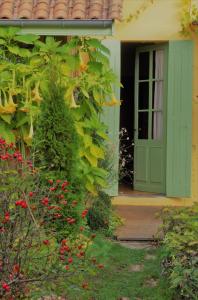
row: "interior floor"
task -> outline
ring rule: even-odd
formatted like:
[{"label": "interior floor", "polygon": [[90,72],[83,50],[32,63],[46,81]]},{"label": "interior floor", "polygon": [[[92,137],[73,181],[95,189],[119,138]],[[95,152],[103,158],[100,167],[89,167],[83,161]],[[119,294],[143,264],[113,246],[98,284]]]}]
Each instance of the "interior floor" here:
[{"label": "interior floor", "polygon": [[156,197],[156,193],[152,193],[140,191],[134,190],[133,187],[128,184],[121,183],[119,186],[119,196],[127,196],[131,197],[129,196],[138,197],[145,197],[155,195]]}]

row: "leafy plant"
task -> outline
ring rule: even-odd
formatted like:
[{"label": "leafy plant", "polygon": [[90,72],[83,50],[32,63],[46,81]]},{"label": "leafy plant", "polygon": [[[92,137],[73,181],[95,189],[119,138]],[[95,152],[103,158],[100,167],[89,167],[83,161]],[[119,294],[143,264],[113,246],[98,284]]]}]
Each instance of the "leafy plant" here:
[{"label": "leafy plant", "polygon": [[196,300],[198,292],[198,205],[196,204],[193,206],[188,208],[170,209],[166,209],[162,212],[164,240],[163,239],[164,251],[164,256],[163,265],[165,274],[169,277],[170,286],[175,293],[175,299],[192,299]]},{"label": "leafy plant", "polygon": [[182,3],[183,1],[181,16],[181,32],[184,36],[188,36],[193,31],[198,32],[196,28],[195,30],[193,27],[193,22],[197,22],[198,20],[198,9],[196,5],[191,3],[193,2],[190,0],[183,0]]},{"label": "leafy plant", "polygon": [[27,146],[31,147],[35,126],[40,110],[40,103],[45,101],[44,98],[46,92],[49,64],[52,58],[56,58],[57,65],[60,67],[60,87],[64,97],[66,105],[70,108],[70,112],[74,116],[76,129],[79,136],[80,147],[79,154],[79,166],[85,182],[86,189],[91,193],[96,195],[98,191],[106,187],[106,181],[107,173],[103,168],[99,167],[101,161],[104,159],[105,151],[104,141],[108,139],[106,132],[106,128],[100,120],[104,105],[110,106],[119,105],[119,101],[113,96],[112,83],[116,82],[116,78],[109,66],[108,56],[110,51],[97,39],[83,38],[74,37],[64,44],[60,41],[56,41],[53,37],[47,37],[43,43],[39,38],[32,35],[19,35],[17,28],[1,28],[0,35],[0,54],[2,58],[0,82],[1,82],[0,101],[0,126],[1,134],[8,142],[15,141],[20,146],[24,154],[27,152]]},{"label": "leafy plant", "polygon": [[112,208],[111,207],[111,198],[107,194],[103,192],[99,192],[98,197],[94,198],[91,206],[89,209],[87,217],[89,227],[93,230],[104,229],[108,229],[109,227],[109,221]]},{"label": "leafy plant", "polygon": [[78,174],[78,159],[79,143],[74,120],[73,113],[65,102],[64,97],[64,91],[60,82],[61,80],[56,60],[52,62],[52,56],[49,68],[49,78],[45,93],[43,93],[43,100],[41,104],[41,111],[38,119],[34,138],[35,160],[36,166],[40,167],[43,173],[51,178],[62,177],[67,179],[77,186]]},{"label": "leafy plant", "polygon": [[[79,202],[69,182],[64,180],[49,181],[48,185],[40,187],[39,178],[39,173],[32,167],[32,162],[24,159],[21,153],[17,150],[13,144],[7,144],[4,139],[0,139],[0,198],[1,196],[0,208],[0,298],[5,299],[33,299],[31,295],[35,291],[42,290],[43,284],[53,284],[59,277],[67,279],[69,289],[73,278],[79,278],[75,285],[79,287],[83,285],[84,275],[89,269],[89,265],[86,259],[86,252],[94,237],[82,234],[84,229],[87,210],[83,205],[83,201]],[[97,266],[93,265],[93,269],[97,270]]]}]

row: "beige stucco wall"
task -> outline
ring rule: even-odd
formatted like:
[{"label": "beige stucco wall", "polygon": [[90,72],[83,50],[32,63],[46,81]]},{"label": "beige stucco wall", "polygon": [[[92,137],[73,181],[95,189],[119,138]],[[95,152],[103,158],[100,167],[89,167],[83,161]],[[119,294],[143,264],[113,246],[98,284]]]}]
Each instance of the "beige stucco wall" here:
[{"label": "beige stucco wall", "polygon": [[[192,115],[193,123],[193,129],[192,133],[193,137],[192,150],[192,198],[184,199],[177,199],[181,200],[181,204],[189,204],[195,201],[198,201],[198,32],[197,35],[193,33],[188,37],[184,37],[180,32],[181,28],[180,21],[182,5],[183,0],[154,0],[152,5],[150,0],[124,0],[123,13],[123,19],[127,18],[131,13],[135,13],[139,9],[145,5],[147,6],[145,10],[141,12],[141,13],[137,19],[133,18],[130,22],[122,21],[124,22],[116,22],[114,29],[114,38],[119,40],[126,41],[163,41],[183,39],[193,39],[194,41],[193,75],[193,117]],[[198,0],[191,0],[196,4],[198,5]],[[170,199],[167,199],[167,203],[170,203]]]}]

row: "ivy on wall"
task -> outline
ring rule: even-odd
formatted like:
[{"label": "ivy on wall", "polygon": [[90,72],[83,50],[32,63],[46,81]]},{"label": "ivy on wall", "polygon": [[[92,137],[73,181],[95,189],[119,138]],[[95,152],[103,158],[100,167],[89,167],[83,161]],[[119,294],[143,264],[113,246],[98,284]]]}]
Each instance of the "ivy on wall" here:
[{"label": "ivy on wall", "polygon": [[198,26],[192,24],[198,22],[198,6],[197,6],[194,4],[193,4],[192,0],[182,0],[181,20],[181,34],[185,36],[187,36],[191,34],[193,32],[198,32]]},{"label": "ivy on wall", "polygon": [[123,22],[130,23],[130,22],[135,21],[139,18],[139,16],[143,13],[152,5],[157,1],[155,0],[145,0],[135,11],[131,13],[121,21]]}]

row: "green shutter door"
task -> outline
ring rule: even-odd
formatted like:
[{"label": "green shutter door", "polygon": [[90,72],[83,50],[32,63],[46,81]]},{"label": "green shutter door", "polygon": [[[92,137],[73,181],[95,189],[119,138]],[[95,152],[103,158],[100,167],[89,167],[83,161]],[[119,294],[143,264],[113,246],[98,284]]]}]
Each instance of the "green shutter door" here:
[{"label": "green shutter door", "polygon": [[192,133],[192,51],[193,45],[192,41],[170,41],[169,45],[168,64],[168,82],[167,105],[167,159],[166,182],[166,190],[167,196],[174,197],[188,197],[191,193],[191,169]]},{"label": "green shutter door", "polygon": [[[109,195],[113,196],[117,196],[118,194],[118,176],[119,154],[119,128],[120,112],[120,108],[119,106],[115,106],[113,107],[105,107],[103,113],[102,120],[108,127],[108,133],[110,140],[109,145],[110,143],[111,158],[113,155],[112,174],[112,181],[111,185],[107,191]],[[110,64],[113,70],[117,76],[120,81],[120,58],[121,52],[120,45],[120,41],[112,40],[104,40],[103,43],[110,51]],[[119,85],[114,87],[114,92],[117,99],[120,99],[120,89]]]},{"label": "green shutter door", "polygon": [[135,130],[134,163],[134,189],[140,191],[160,193],[165,193],[165,167],[166,143],[165,139],[166,133],[166,101],[165,97],[166,75],[166,69],[167,53],[165,45],[138,47],[136,53],[135,82]]}]

